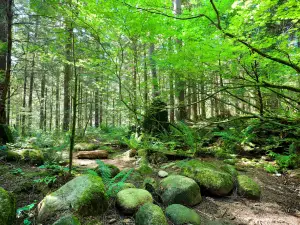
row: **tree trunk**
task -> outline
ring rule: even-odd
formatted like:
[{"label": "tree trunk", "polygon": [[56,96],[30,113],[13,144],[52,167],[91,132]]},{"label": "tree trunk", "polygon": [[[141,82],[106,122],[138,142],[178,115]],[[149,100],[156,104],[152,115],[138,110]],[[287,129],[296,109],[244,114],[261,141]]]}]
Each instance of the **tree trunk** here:
[{"label": "tree trunk", "polygon": [[67,43],[65,47],[65,51],[66,55],[67,63],[65,63],[64,68],[64,110],[63,129],[64,131],[68,131],[69,130],[70,122],[70,112],[71,108],[70,103],[70,92],[69,88],[70,84],[72,69],[71,65],[72,59],[71,55],[72,41],[73,29],[70,25],[69,22],[66,22],[66,31],[68,36],[67,39]]},{"label": "tree trunk", "polygon": [[46,78],[45,73],[43,73],[41,83],[41,91],[40,108],[40,120],[39,127],[42,131],[44,129],[44,125],[45,117],[44,119],[45,105],[45,92]]},{"label": "tree trunk", "polygon": [[156,66],[155,59],[154,61],[153,56],[155,48],[155,47],[154,43],[150,43],[149,52],[149,58],[151,71],[152,77],[152,81],[153,87],[152,94],[153,98],[154,98],[160,95],[159,93],[158,80]]},{"label": "tree trunk", "polygon": [[146,44],[144,44],[144,108],[145,112],[147,111],[148,103],[148,76],[147,61]]},{"label": "tree trunk", "polygon": [[[35,74],[35,59],[36,55],[34,52],[33,55],[31,66],[31,69],[29,89],[29,97],[28,101],[29,113],[29,117],[28,126],[29,130],[31,130],[32,122],[32,115],[33,107],[32,109],[33,97],[34,80]],[[36,42],[38,35],[39,18],[36,15],[35,22],[35,33],[33,42],[36,43]]]},{"label": "tree trunk", "polygon": [[12,8],[13,0],[0,0],[0,10],[3,10],[0,15],[0,40],[3,44],[7,46],[0,54],[0,124],[7,124],[6,115],[6,107],[5,107],[10,83],[11,65],[11,61],[12,39],[12,18],[13,20]]},{"label": "tree trunk", "polygon": [[55,115],[56,113],[55,118],[55,126],[57,131],[61,130],[60,129],[60,93],[59,89],[60,85],[60,73],[58,72],[56,76],[56,102]]},{"label": "tree trunk", "polygon": [[[99,125],[99,91],[98,87],[96,87],[95,98],[95,110],[94,108],[95,112],[95,127],[97,127],[98,129]],[[97,78],[96,80],[96,84],[98,82]]]}]

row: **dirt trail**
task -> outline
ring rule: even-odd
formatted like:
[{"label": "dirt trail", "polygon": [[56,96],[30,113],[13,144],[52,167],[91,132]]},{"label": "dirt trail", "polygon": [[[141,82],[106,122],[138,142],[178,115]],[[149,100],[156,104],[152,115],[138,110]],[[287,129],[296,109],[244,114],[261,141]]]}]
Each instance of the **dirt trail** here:
[{"label": "dirt trail", "polygon": [[299,180],[291,179],[287,176],[276,177],[276,176],[269,174],[262,170],[253,168],[244,173],[251,177],[259,183],[262,188],[262,195],[260,201],[253,201],[237,196],[236,192],[235,190],[231,196],[224,198],[220,198],[204,197],[203,202],[196,207],[199,213],[201,213],[212,219],[224,219],[231,222],[232,224],[247,225],[300,225],[300,184]]}]

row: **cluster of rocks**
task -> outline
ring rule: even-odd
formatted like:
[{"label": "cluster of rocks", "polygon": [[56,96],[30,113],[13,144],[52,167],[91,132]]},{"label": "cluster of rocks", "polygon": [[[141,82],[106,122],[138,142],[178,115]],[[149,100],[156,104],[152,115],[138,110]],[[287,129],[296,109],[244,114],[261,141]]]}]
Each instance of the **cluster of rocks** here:
[{"label": "cluster of rocks", "polygon": [[[167,225],[169,220],[176,225],[190,224],[199,225],[202,219],[196,211],[190,208],[200,203],[202,200],[201,191],[216,196],[225,196],[230,194],[236,186],[239,195],[253,199],[260,199],[260,186],[250,178],[244,175],[238,175],[233,166],[226,164],[218,165],[191,159],[190,161],[183,161],[179,166],[180,170],[179,175],[169,175],[166,171],[161,171],[157,174],[162,178],[159,182],[152,178],[146,178],[143,184],[142,188],[137,188],[132,184],[126,182],[121,189],[117,189],[115,193],[116,205],[121,212],[126,215],[134,216],[136,225]],[[88,174],[79,176],[70,181],[54,192],[48,195],[38,204],[37,211],[37,221],[41,224],[49,224],[58,225],[67,224],[80,225],[80,221],[77,218],[89,216],[99,216],[107,210],[108,206],[108,199],[106,189],[100,176],[92,175]],[[4,190],[0,188],[0,224],[6,225],[15,215],[15,202],[12,196]],[[164,210],[155,203],[160,202],[165,208]]]}]

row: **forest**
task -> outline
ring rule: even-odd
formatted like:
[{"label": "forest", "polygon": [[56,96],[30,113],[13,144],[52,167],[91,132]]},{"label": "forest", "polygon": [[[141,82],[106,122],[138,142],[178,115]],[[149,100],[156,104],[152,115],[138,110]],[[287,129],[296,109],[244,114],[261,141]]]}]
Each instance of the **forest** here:
[{"label": "forest", "polygon": [[300,0],[66,0],[0,0],[0,225],[212,225],[300,225]]}]

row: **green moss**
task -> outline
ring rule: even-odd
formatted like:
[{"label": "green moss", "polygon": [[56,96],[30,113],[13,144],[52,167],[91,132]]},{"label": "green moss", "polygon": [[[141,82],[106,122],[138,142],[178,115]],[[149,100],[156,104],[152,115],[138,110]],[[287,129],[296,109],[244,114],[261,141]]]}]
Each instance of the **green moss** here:
[{"label": "green moss", "polygon": [[221,169],[228,173],[234,178],[236,178],[238,174],[236,168],[232,165],[226,164],[220,167],[220,169]]},{"label": "green moss", "polygon": [[196,225],[200,225],[201,223],[201,219],[199,215],[193,210],[186,207],[182,205],[176,204],[175,204],[168,206],[166,209],[166,216],[171,220],[173,224],[178,225],[191,224]]},{"label": "green moss", "polygon": [[223,164],[211,163],[204,162],[197,160],[191,160],[187,162],[185,161],[178,165],[182,168],[181,173],[184,175],[193,179],[203,188],[209,192],[214,195],[220,196],[224,196],[230,193],[234,186],[234,177],[232,176],[234,172],[233,168],[228,167]]},{"label": "green moss", "polygon": [[16,204],[15,199],[13,195],[2,188],[0,186],[0,224],[3,225],[11,225],[15,219],[16,213]]},{"label": "green moss", "polygon": [[33,165],[42,165],[44,162],[44,158],[43,154],[41,150],[33,149],[21,149],[16,151],[21,157],[25,162],[28,162]]},{"label": "green moss", "polygon": [[182,204],[192,206],[197,204],[201,202],[202,199],[199,186],[198,185],[195,181],[187,177],[182,176],[178,175],[173,175],[164,179],[160,182],[159,189],[160,194],[164,204],[166,205],[178,203],[178,204]]},{"label": "green moss", "polygon": [[108,205],[107,201],[107,197],[105,193],[105,188],[101,178],[97,176],[91,175],[83,175],[78,177],[77,177],[67,183],[56,191],[45,197],[40,204],[38,216],[38,220],[42,222],[48,218],[58,213],[65,211],[73,211],[83,216],[98,215],[102,213],[106,210]]},{"label": "green moss", "polygon": [[259,199],[261,194],[261,190],[259,185],[253,180],[249,177],[245,175],[240,175],[237,177],[238,185],[238,194],[245,197],[252,199]]},{"label": "green moss", "polygon": [[13,151],[7,151],[6,157],[5,157],[7,161],[19,161],[21,160],[21,156],[17,153]]},{"label": "green moss", "polygon": [[117,206],[126,214],[132,214],[136,212],[140,206],[148,202],[153,202],[153,199],[151,195],[148,191],[141,189],[134,188],[131,188],[120,191],[117,195]]},{"label": "green moss", "polygon": [[58,220],[54,223],[52,224],[55,225],[81,225],[81,224],[77,217],[76,217],[72,215],[67,215],[63,217]]},{"label": "green moss", "polygon": [[78,143],[74,146],[74,150],[77,151],[90,151],[95,150],[100,146],[92,143]]},{"label": "green moss", "polygon": [[136,170],[142,175],[148,175],[153,173],[153,169],[147,164],[143,164]]},{"label": "green moss", "polygon": [[136,214],[135,220],[135,224],[138,225],[168,225],[166,218],[161,208],[158,206],[151,203],[147,203],[140,207],[140,208]]}]

